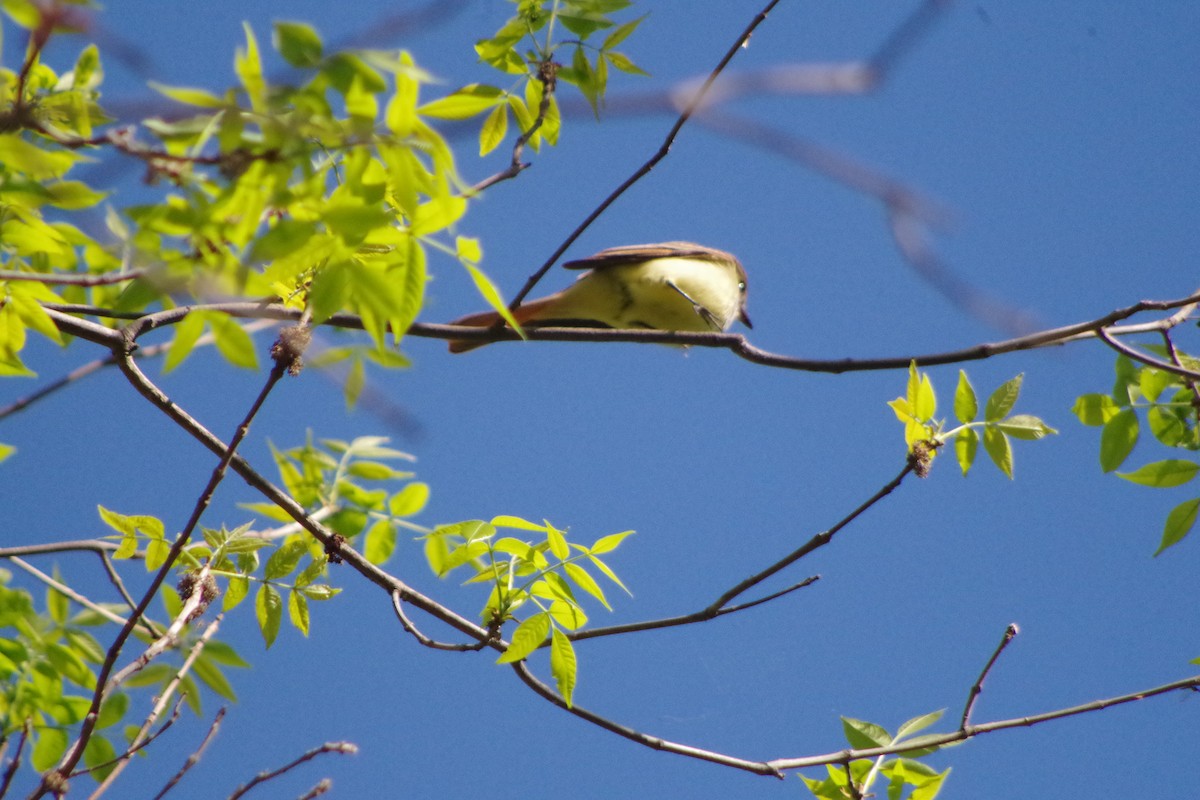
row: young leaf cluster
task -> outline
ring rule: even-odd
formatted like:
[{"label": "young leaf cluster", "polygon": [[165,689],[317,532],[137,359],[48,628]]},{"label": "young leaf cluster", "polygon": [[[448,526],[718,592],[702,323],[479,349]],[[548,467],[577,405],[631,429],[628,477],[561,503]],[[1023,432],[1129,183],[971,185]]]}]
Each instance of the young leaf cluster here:
[{"label": "young leaf cluster", "polygon": [[[1115,472],[1119,477],[1136,484],[1157,488],[1173,488],[1192,481],[1200,468],[1196,453],[1200,450],[1200,396],[1195,383],[1178,374],[1149,366],[1138,366],[1123,354],[1116,359],[1116,380],[1110,394],[1085,394],[1078,397],[1072,409],[1082,424],[1101,428],[1099,459],[1103,472],[1114,472],[1124,464],[1138,442],[1143,429],[1147,429],[1159,444],[1182,452],[1182,456],[1147,463],[1130,472]],[[1179,502],[1168,514],[1156,555],[1181,541],[1194,528],[1200,496]],[[1175,356],[1186,369],[1200,371],[1200,360],[1175,351]],[[1168,357],[1167,349],[1150,346],[1148,350]]]},{"label": "young leaf cluster", "polygon": [[891,800],[934,800],[951,771],[938,772],[917,759],[941,748],[921,745],[921,738],[913,735],[940,720],[943,712],[937,711],[906,721],[894,736],[881,726],[865,721],[842,717],[843,731],[850,747],[858,750],[883,747],[891,748],[903,744],[913,747],[898,758],[854,759],[847,765],[827,765],[827,778],[820,780],[800,776],[813,796],[819,800],[845,800],[849,797],[883,796],[882,787],[875,789],[877,781],[886,781],[886,796]]},{"label": "young leaf cluster", "polygon": [[1036,416],[1011,413],[1019,397],[1023,376],[1019,375],[1002,384],[989,397],[983,409],[983,418],[979,419],[979,403],[974,389],[965,373],[960,370],[953,402],[953,413],[959,425],[947,431],[944,420],[936,419],[938,400],[929,375],[919,371],[914,363],[910,367],[905,396],[897,398],[888,404],[905,427],[905,440],[920,475],[925,474],[940,447],[953,439],[956,460],[965,476],[973,465],[981,439],[989,458],[1009,478],[1013,478],[1013,456],[1011,439],[1036,440],[1057,432]]},{"label": "young leaf cluster", "polygon": [[[481,616],[497,631],[521,609],[531,610],[511,633],[511,646],[500,657],[497,663],[514,663],[527,657],[550,639],[550,669],[561,695],[570,705],[576,682],[576,661],[573,646],[564,632],[581,629],[589,620],[575,592],[581,590],[611,611],[606,595],[589,566],[628,593],[618,577],[600,556],[615,550],[632,531],[606,535],[589,546],[567,541],[567,533],[546,522],[540,525],[514,516],[498,516],[487,522],[475,520],[440,526],[425,537],[425,555],[433,571],[441,578],[462,567],[473,573],[464,583],[484,583],[491,588]],[[500,534],[504,529],[545,535],[539,542]]]}]

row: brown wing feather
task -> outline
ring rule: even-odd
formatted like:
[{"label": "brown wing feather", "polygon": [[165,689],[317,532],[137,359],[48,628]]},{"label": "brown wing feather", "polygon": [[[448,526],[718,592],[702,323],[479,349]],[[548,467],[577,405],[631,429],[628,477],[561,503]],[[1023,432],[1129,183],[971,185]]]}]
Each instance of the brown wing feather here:
[{"label": "brown wing feather", "polygon": [[562,266],[568,269],[598,269],[640,262],[658,258],[676,257],[704,259],[716,261],[738,261],[732,254],[686,241],[671,241],[663,243],[621,246],[606,249],[586,258],[565,262]]}]

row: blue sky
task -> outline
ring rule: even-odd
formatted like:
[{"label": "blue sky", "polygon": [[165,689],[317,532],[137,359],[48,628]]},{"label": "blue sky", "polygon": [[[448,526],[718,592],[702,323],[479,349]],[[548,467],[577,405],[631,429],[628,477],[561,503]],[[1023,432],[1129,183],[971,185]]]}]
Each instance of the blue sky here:
[{"label": "blue sky", "polygon": [[[818,584],[763,607],[699,626],[581,643],[578,704],[654,735],[753,759],[798,756],[840,749],[840,714],[895,727],[908,718],[947,707],[946,730],[1009,622],[1023,629],[993,672],[975,713],[977,722],[1026,715],[1159,685],[1195,673],[1200,640],[1196,579],[1200,544],[1191,540],[1152,560],[1166,512],[1190,494],[1140,488],[1099,473],[1097,430],[1080,427],[1069,410],[1076,395],[1111,388],[1113,353],[1096,342],[965,365],[980,393],[1024,372],[1019,410],[1041,416],[1061,435],[1016,447],[1016,481],[980,462],[967,480],[944,458],[926,481],[912,480],[767,589],[821,573]],[[824,375],[768,370],[724,353],[626,345],[506,344],[451,358],[440,341],[405,340],[411,371],[372,375],[373,385],[409,414],[416,428],[396,431],[363,410],[346,414],[337,384],[311,372],[282,386],[256,424],[246,453],[265,468],[268,444],[298,445],[309,428],[321,437],[391,434],[434,490],[423,524],[508,514],[549,519],[582,541],[636,528],[611,561],[634,596],[614,596],[614,613],[592,609],[596,625],[689,612],[840,519],[903,466],[903,432],[885,403],[903,391],[903,373]],[[1025,2],[958,4],[903,59],[880,91],[865,97],[752,97],[729,109],[853,157],[938,200],[951,215],[935,246],[958,277],[1049,327],[1099,316],[1144,298],[1181,298],[1198,288],[1200,6],[1181,2],[1133,5]],[[804,796],[794,776],[781,783],[644,749],[571,718],[532,695],[488,655],[439,653],[420,648],[398,628],[384,594],[346,572],[333,578],[346,592],[315,612],[309,640],[288,629],[267,653],[251,621],[235,614],[221,631],[255,666],[233,676],[241,698],[199,767],[171,796],[211,798],[327,739],[356,741],[359,756],[319,760],[266,793],[293,797],[321,776],[333,777],[335,797],[781,797]],[[738,253],[748,270],[754,345],[811,358],[903,356],[953,349],[1008,336],[950,303],[897,255],[878,203],[759,147],[694,125],[685,128],[668,158],[603,216],[567,254],[574,258],[617,244],[686,238]],[[0,486],[8,542],[101,535],[94,505],[159,516],[179,528],[213,463],[112,374],[93,378],[0,425],[0,439],[22,448]],[[1087,797],[1192,798],[1200,699],[1175,694],[1079,718],[985,736],[929,760],[954,769],[943,798]],[[598,124],[587,113],[567,118],[560,147],[533,156],[535,166],[473,205],[460,230],[483,241],[484,267],[510,296],[587,212],[655,150],[672,121],[668,114],[613,115]],[[121,0],[98,18],[150,61],[135,71],[108,59],[106,100],[114,105],[150,97],[145,81],[224,89],[245,18],[266,42],[271,19],[307,19],[331,41],[367,31],[396,5],[362,1],[348,15],[317,2],[185,4]],[[865,57],[914,4],[782,2],[736,59],[732,71]],[[706,73],[760,5],[739,0],[705,5],[673,1],[644,4],[651,16],[623,48],[653,77],[613,79],[613,100]],[[448,88],[489,77],[469,45],[502,23],[509,4],[472,1],[437,25],[375,44],[406,48]],[[226,436],[261,381],[204,354],[162,381],[168,393]],[[121,796],[151,795],[201,739],[206,722],[175,728],[123,779]],[[467,616],[475,614],[483,593],[431,577],[416,543],[403,543],[388,568]],[[436,263],[423,321],[446,321],[481,305],[455,263]],[[205,522],[238,524],[250,490],[229,480]],[[78,344],[64,354],[40,349],[34,367],[47,379],[95,356]],[[503,167],[502,151],[481,162],[464,134],[458,165],[477,180]],[[64,575],[88,586],[93,561],[60,559]],[[946,409],[957,367],[931,371]],[[1143,442],[1131,464],[1166,457]],[[19,48],[5,27],[6,65]],[[1178,344],[1200,351],[1191,328]],[[571,280],[555,269],[546,290]],[[0,401],[30,390],[14,383]],[[122,191],[140,193],[132,171]]]}]

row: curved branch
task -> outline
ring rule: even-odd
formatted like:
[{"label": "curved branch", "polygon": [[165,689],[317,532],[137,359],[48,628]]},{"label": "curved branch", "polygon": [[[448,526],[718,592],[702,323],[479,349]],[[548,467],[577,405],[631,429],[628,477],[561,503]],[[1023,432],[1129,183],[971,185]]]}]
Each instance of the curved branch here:
[{"label": "curved branch", "polygon": [[1163,361],[1147,355],[1136,349],[1117,340],[1105,328],[1101,328],[1096,331],[1096,336],[1111,348],[1135,361],[1140,362],[1153,368],[1180,376],[1191,382],[1200,381],[1200,372],[1190,370],[1176,364]]},{"label": "curved branch", "polygon": [[511,664],[518,677],[539,696],[563,710],[603,729],[652,749],[668,752],[739,769],[761,775],[769,775],[782,779],[784,773],[767,762],[747,760],[674,742],[649,735],[615,722],[574,704],[567,704],[565,700],[533,674],[525,662],[521,661]]}]

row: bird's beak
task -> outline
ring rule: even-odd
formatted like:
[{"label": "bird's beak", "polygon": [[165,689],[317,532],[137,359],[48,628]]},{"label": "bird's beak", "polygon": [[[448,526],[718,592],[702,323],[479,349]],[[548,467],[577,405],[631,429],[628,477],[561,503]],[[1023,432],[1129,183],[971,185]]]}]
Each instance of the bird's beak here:
[{"label": "bird's beak", "polygon": [[752,329],[753,327],[752,323],[745,309],[741,308],[738,313],[738,319],[748,328]]}]

